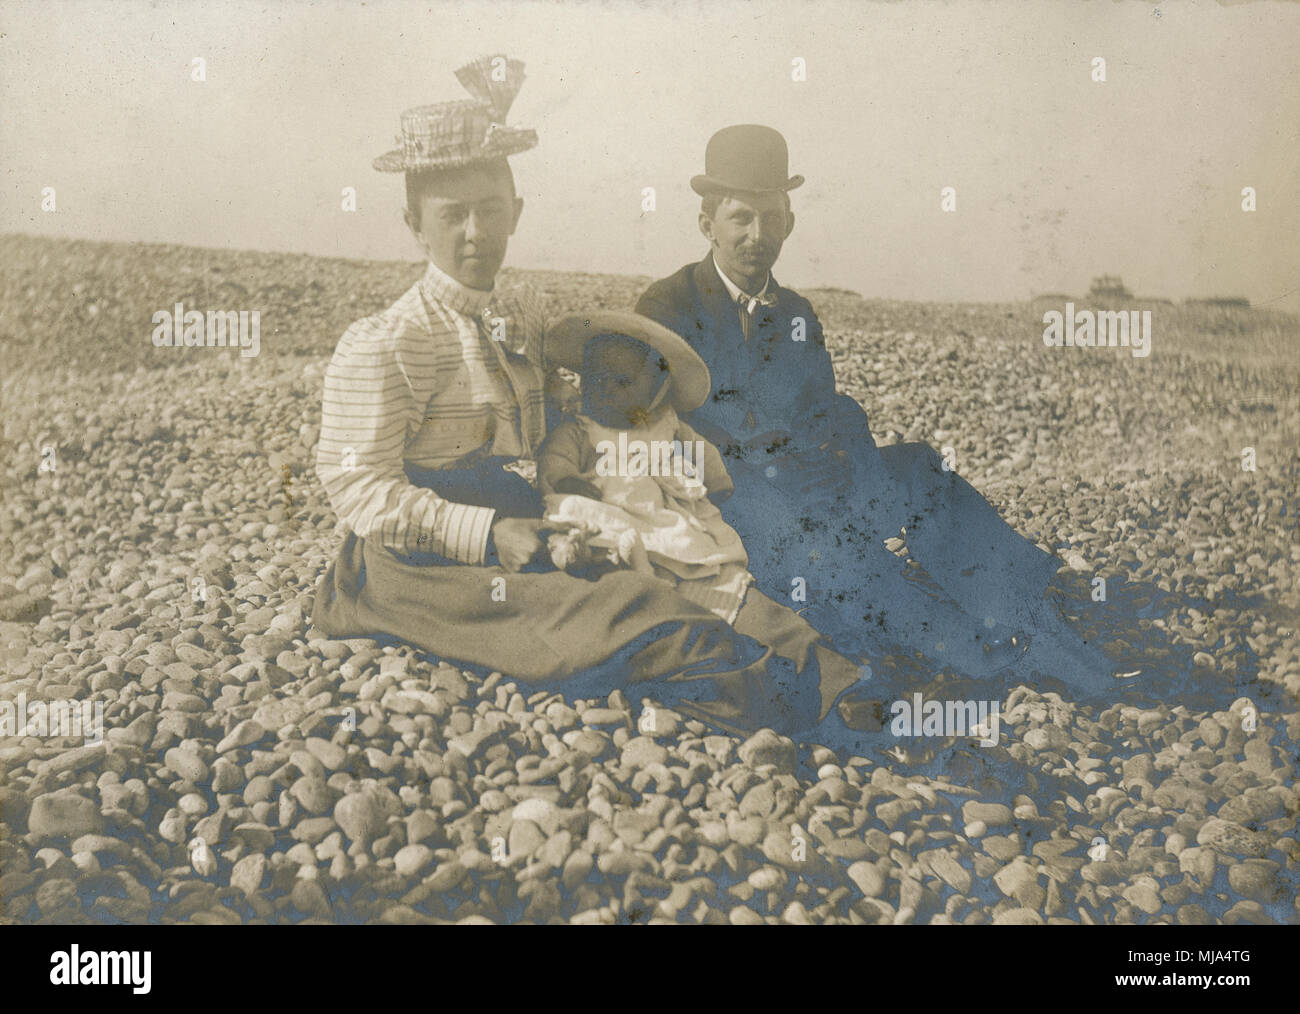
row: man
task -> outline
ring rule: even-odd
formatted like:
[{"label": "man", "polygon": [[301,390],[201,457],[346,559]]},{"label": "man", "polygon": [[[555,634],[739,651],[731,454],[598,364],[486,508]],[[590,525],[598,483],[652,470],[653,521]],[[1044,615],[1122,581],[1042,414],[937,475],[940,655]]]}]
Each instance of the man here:
[{"label": "man", "polygon": [[[780,133],[766,126],[742,125],[721,129],[707,143],[704,174],[690,180],[702,200],[699,227],[711,250],[703,260],[649,286],[635,309],[689,339],[707,363],[713,376],[713,395],[688,421],[723,449],[737,486],[724,511],[749,548],[752,570],[768,594],[808,599],[813,623],[848,646],[863,638],[898,642],[970,675],[986,675],[1018,662],[1033,631],[1037,660],[1080,690],[1109,692],[1114,676],[1108,660],[1075,637],[1044,593],[1060,562],[1020,537],[971,486],[944,466],[933,448],[919,443],[876,448],[863,409],[852,399],[836,392],[834,372],[814,308],[804,297],[778,284],[771,272],[795,223],[788,194],[805,180],[788,174],[787,144]],[[946,597],[937,597],[903,573],[900,562],[882,543],[905,527],[908,553],[940,584]]]}]

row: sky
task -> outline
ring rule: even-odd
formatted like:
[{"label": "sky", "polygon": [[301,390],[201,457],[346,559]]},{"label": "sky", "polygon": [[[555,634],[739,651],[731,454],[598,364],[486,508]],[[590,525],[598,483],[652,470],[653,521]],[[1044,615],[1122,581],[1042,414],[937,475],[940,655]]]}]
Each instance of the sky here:
[{"label": "sky", "polygon": [[[783,285],[838,285],[871,297],[971,301],[1021,299],[1040,292],[1084,293],[1095,274],[1118,273],[1137,295],[1172,298],[1242,294],[1258,304],[1300,312],[1300,5],[1264,0],[1243,3],[1061,2],[645,2],[182,2],[0,1],[0,232],[301,252],[350,258],[415,259],[420,255],[401,220],[402,176],[373,171],[370,160],[393,146],[403,109],[465,96],[452,71],[478,54],[501,53],[524,60],[527,76],[508,123],[537,129],[540,146],[511,160],[526,207],[506,262],[516,267],[663,276],[705,253],[690,176],[702,172],[708,136],[727,124],[757,122],[779,128],[790,144],[790,171],[808,179],[792,196],[797,223],[775,272]],[[356,187],[357,211],[342,210],[341,190]],[[1257,211],[1242,211],[1244,187],[1254,187]],[[55,189],[56,211],[41,210],[44,187]],[[955,211],[940,207],[943,187],[956,190]],[[191,80],[193,58],[205,60],[206,81]],[[654,187],[655,210],[642,212],[645,187]],[[1105,59],[1105,82],[1093,81],[1095,57]],[[793,80],[794,59],[805,61],[806,80]]]}]

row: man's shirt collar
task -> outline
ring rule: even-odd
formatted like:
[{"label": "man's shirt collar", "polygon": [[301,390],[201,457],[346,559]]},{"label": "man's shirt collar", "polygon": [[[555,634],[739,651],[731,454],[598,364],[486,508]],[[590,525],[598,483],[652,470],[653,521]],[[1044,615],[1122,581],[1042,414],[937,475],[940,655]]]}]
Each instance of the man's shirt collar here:
[{"label": "man's shirt collar", "polygon": [[718,264],[715,257],[710,253],[710,257],[714,268],[728,292],[732,302],[741,302],[742,295],[747,303],[752,298],[762,299],[766,296],[774,284],[770,270],[761,290],[757,294],[746,293],[737,285],[731,279]]}]

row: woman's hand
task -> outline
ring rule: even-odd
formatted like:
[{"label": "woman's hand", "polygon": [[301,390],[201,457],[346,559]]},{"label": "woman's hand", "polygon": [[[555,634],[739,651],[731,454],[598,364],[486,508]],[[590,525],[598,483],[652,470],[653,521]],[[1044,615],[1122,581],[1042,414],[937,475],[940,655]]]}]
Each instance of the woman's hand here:
[{"label": "woman's hand", "polygon": [[499,563],[506,571],[517,572],[531,562],[545,546],[541,537],[542,527],[541,520],[522,518],[499,518],[491,525],[491,537]]}]

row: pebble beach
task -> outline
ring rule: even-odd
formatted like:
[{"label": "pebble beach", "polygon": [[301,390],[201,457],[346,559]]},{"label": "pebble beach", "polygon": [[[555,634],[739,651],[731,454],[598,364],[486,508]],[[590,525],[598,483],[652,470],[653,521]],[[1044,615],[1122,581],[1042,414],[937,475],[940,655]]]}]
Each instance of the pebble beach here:
[{"label": "pebble beach", "polygon": [[[1154,304],[1152,350],[1045,347],[1042,318],[1057,302],[956,304],[866,299],[844,290],[805,289],[824,325],[841,388],[864,404],[878,443],[920,440],[951,451],[957,467],[1019,531],[1066,562],[1056,584],[1066,612],[1111,655],[1155,673],[1138,692],[1079,702],[1053,680],[1001,679],[999,743],[949,736],[848,755],[765,731],[737,738],[620,691],[584,701],[374,639],[326,640],[310,627],[313,588],[343,539],[313,469],[324,367],[347,325],[388,305],[418,277],[419,264],[1,236],[0,699],[29,726],[0,736],[0,904],[8,924],[212,923],[1227,924],[1300,922],[1300,747],[1300,528],[1300,318],[1266,309]],[[260,311],[260,350],[155,347],[151,313],[185,308]],[[507,270],[543,291],[555,310],[630,307],[649,279]],[[101,708],[103,739],[29,734],[33,704]],[[890,695],[955,693],[971,681],[905,665]]]}]

